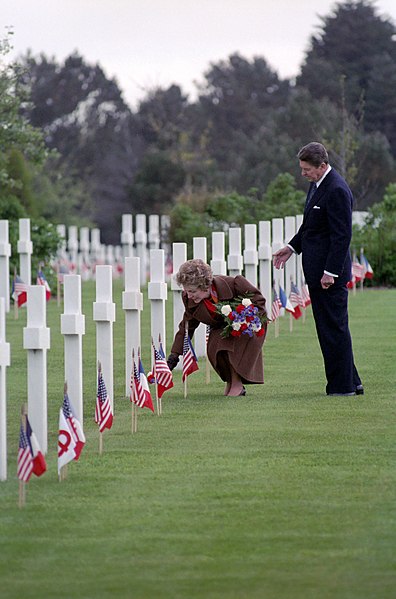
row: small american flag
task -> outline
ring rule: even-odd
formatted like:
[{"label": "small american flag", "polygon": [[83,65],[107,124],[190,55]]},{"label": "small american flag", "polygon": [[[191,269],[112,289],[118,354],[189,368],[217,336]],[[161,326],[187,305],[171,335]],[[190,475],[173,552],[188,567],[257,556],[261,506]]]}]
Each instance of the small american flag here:
[{"label": "small american flag", "polygon": [[132,392],[130,398],[130,400],[138,406],[142,408],[146,407],[154,412],[154,408],[146,377],[139,357],[139,370],[134,360],[133,363],[133,373],[131,383],[131,388]]},{"label": "small american flag", "polygon": [[33,458],[30,446],[27,435],[22,424],[21,423],[19,442],[19,446],[17,462],[17,475],[19,479],[24,482],[28,482],[30,478],[33,471]]},{"label": "small american flag", "polygon": [[356,282],[360,282],[362,278],[364,278],[365,273],[365,269],[356,258],[352,263],[352,280]]},{"label": "small american flag", "polygon": [[273,288],[273,299],[271,309],[271,320],[274,321],[279,317],[280,313],[280,309],[282,306],[280,299],[279,299],[277,294],[275,288]]},{"label": "small american flag", "polygon": [[294,309],[293,316],[296,320],[302,316],[301,307],[304,307],[304,302],[301,295],[299,290],[295,284],[291,281],[291,288],[289,298],[290,302]]},{"label": "small american flag", "polygon": [[364,270],[365,275],[364,273],[365,278],[370,279],[374,278],[373,277],[373,270],[368,260],[362,252],[361,256],[361,260]]},{"label": "small american flag", "polygon": [[183,346],[183,354],[182,377],[182,381],[184,382],[188,376],[199,369],[197,358],[194,351],[191,341],[188,334],[188,330],[186,329]]},{"label": "small american flag", "polygon": [[19,276],[15,274],[12,284],[12,288],[11,297],[17,304],[19,308],[27,302],[27,286]]},{"label": "small american flag", "polygon": [[99,366],[98,373],[98,382],[97,397],[95,413],[95,421],[99,426],[99,431],[103,432],[105,428],[110,429],[112,425],[113,421],[113,416],[110,401],[106,388],[101,369]]},{"label": "small american flag", "polygon": [[309,291],[308,286],[305,284],[302,286],[301,293],[304,303],[304,307],[306,307],[310,305],[311,303]]},{"label": "small american flag", "polygon": [[64,283],[64,275],[70,274],[69,273],[69,269],[67,265],[65,264],[60,264],[58,270],[58,280],[60,283]]},{"label": "small american flag", "polygon": [[40,269],[37,274],[37,279],[36,281],[37,285],[42,285],[45,287],[46,293],[46,302],[47,300],[48,302],[51,297],[51,290],[47,280],[44,274]]},{"label": "small american flag", "polygon": [[290,300],[293,306],[297,305],[303,307],[304,307],[304,301],[302,296],[297,286],[292,282],[291,281],[291,285]]},{"label": "small american flag", "polygon": [[39,477],[47,471],[47,466],[45,458],[41,451],[36,437],[31,427],[28,419],[26,415],[26,434],[30,448],[31,453],[32,457],[32,470],[33,474]]},{"label": "small american flag", "polygon": [[84,445],[86,441],[81,425],[79,421],[76,417],[73,410],[70,400],[67,393],[65,393],[62,408],[62,410],[70,430],[72,438],[75,444],[74,450],[75,454],[74,460],[78,460]]},{"label": "small american flag", "polygon": [[174,386],[173,381],[172,373],[169,368],[166,360],[165,356],[161,354],[161,351],[157,350],[153,343],[156,385],[157,383],[158,398],[161,398],[164,392],[170,389]]}]

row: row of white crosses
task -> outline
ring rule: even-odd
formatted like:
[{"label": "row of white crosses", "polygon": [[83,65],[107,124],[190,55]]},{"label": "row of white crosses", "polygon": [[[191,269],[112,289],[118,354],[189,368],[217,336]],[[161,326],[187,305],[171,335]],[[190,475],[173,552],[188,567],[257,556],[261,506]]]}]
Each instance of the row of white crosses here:
[{"label": "row of white crosses", "polygon": [[[79,229],[74,224],[66,229],[66,225],[57,225],[57,231],[63,241],[58,253],[58,258],[61,262],[72,264],[74,271],[82,275],[83,280],[89,279],[92,275],[92,269],[86,268],[98,264],[105,264],[116,265],[122,263],[123,258],[135,256],[140,258],[140,279],[142,286],[147,283],[148,274],[147,270],[148,260],[148,252],[152,249],[158,249],[162,246],[169,253],[167,246],[160,240],[166,238],[170,223],[169,216],[137,214],[135,218],[135,233],[133,233],[133,214],[122,214],[122,228],[120,240],[120,245],[103,245],[100,240],[100,229],[84,227]],[[113,274],[117,273],[116,269]]]},{"label": "row of white crosses", "polygon": [[[242,255],[241,246],[242,230],[237,227],[229,229],[229,253],[226,261],[225,254],[225,233],[215,231],[212,236],[212,257],[211,264],[215,274],[226,274],[228,267],[228,273],[232,276],[243,273],[253,284],[257,285],[257,273],[260,278],[260,288],[268,301],[271,297],[272,281],[270,260],[272,252],[276,251],[292,238],[302,221],[302,215],[296,217],[276,218],[272,220],[272,246],[271,242],[271,222],[262,220],[259,224],[259,236],[257,248],[257,224],[247,224],[244,228],[245,247]],[[80,245],[77,238],[77,226],[69,227],[68,248],[71,261],[78,264],[79,255],[84,262],[91,254],[96,260],[113,265],[112,255],[101,254],[104,247],[100,243],[100,230],[95,228],[91,232],[91,242],[89,242],[89,230],[85,227],[80,228]],[[0,297],[4,297],[6,304],[6,312],[10,310],[9,269],[9,258],[12,250],[8,240],[8,221],[0,219]],[[19,230],[18,251],[20,258],[20,277],[28,286],[31,282],[31,257],[33,249],[30,237],[30,219],[19,219]],[[278,288],[281,286],[289,296],[291,279],[301,288],[302,280],[301,257],[293,255],[286,264],[285,271],[275,271],[273,277]],[[147,250],[146,215],[136,215],[136,257],[140,258],[140,285],[146,285],[147,259]],[[148,220],[154,223],[148,234],[152,245],[151,249],[159,249],[159,216],[151,215]],[[206,237],[194,242],[194,257],[199,257],[206,261]],[[123,223],[126,227],[121,237],[132,243],[134,237],[130,228],[132,221],[131,215],[123,215]],[[133,246],[123,247],[123,251],[128,250],[130,257],[133,253]],[[60,250],[60,256],[66,256],[65,243]],[[83,280],[87,277],[80,270]]]},{"label": "row of white crosses", "polygon": [[[89,240],[89,228],[80,227],[80,240],[78,240],[78,229],[74,226],[69,227],[69,235],[67,243],[68,256],[84,279],[89,278],[90,274],[81,265],[92,263],[109,264],[119,263],[122,258],[135,256],[140,258],[140,284],[146,285],[148,278],[148,251],[159,248],[169,226],[169,216],[149,215],[147,232],[147,217],[143,214],[135,215],[135,233],[133,233],[133,218],[131,214],[122,214],[121,246],[105,246],[100,243],[100,229],[91,229],[91,240]],[[227,270],[231,277],[242,273],[256,286],[259,275],[262,282],[269,280],[268,271],[268,250],[276,251],[291,239],[302,222],[302,214],[295,217],[278,218],[271,221],[260,221],[258,225],[259,240],[257,246],[257,224],[248,224],[244,225],[244,248],[242,254],[242,228],[232,227],[228,230],[229,254],[225,258],[225,234],[221,232],[212,233],[213,254],[211,262],[215,273],[225,274]],[[277,286],[281,285],[289,295],[291,278],[300,289],[302,281],[301,259],[293,255],[286,265],[285,274],[281,271],[274,273],[274,279]],[[65,241],[58,256],[67,256]],[[272,282],[271,286],[265,286],[263,290],[269,299]],[[65,227],[59,224],[58,229],[61,236],[65,236]],[[205,258],[203,254],[199,252],[193,256]],[[258,267],[264,267],[264,272],[258,273]],[[164,247],[166,254],[169,254],[169,248]],[[272,246],[271,243],[271,228],[272,230]]]},{"label": "row of white crosses", "polygon": [[[114,266],[121,264],[123,259],[121,246],[105,245],[100,242],[100,229],[96,228],[81,227],[80,229],[74,225],[69,226],[67,230],[68,234],[66,242],[66,229],[65,225],[57,225],[57,231],[62,240],[57,256],[59,262],[64,263],[71,270],[75,273],[81,274],[83,280],[87,280],[91,278],[93,274],[93,266],[100,264],[108,264]],[[118,274],[115,268],[113,274]]]},{"label": "row of white crosses", "polygon": [[[47,352],[50,348],[50,330],[46,325],[46,307],[45,288],[40,285],[30,285],[27,291],[27,325],[23,331],[23,346],[27,353],[27,382],[28,416],[32,429],[35,433],[42,452],[46,455],[48,448],[47,402]],[[61,316],[61,333],[64,337],[64,367],[65,379],[68,384],[68,394],[78,419],[83,426],[83,368],[82,337],[85,333],[85,317],[81,311],[81,275],[64,275],[64,312]],[[114,412],[113,355],[113,325],[116,314],[112,294],[112,267],[108,265],[98,265],[96,276],[96,300],[93,305],[93,319],[96,323],[96,359],[102,366],[102,371],[111,405]],[[133,350],[137,354],[140,349],[140,314],[143,307],[143,296],[140,290],[139,275],[140,261],[139,257],[127,257],[125,261],[125,290],[123,294],[123,307],[125,312],[126,334],[126,353],[125,394],[129,397],[132,366],[131,358]],[[151,331],[153,339],[159,336],[165,341],[165,302],[167,298],[167,287],[165,280],[163,250],[153,250],[151,265],[151,280],[149,284],[149,296],[151,303]],[[10,365],[10,346],[5,340],[5,298],[0,299],[0,480],[6,480],[7,476],[6,375],[6,367]]]},{"label": "row of white crosses", "polygon": [[[227,264],[231,275],[243,274],[257,286],[257,269],[259,273],[258,285],[270,305],[272,284],[271,253],[283,245],[283,219],[274,219],[272,223],[273,240],[271,245],[271,223],[267,221],[259,222],[259,245],[256,249],[257,225],[245,225],[245,251],[241,254],[241,229],[232,227],[229,231],[230,252],[227,261],[225,257],[225,232],[212,233],[212,258],[210,262],[214,274],[227,274]],[[47,453],[47,366],[46,353],[50,348],[50,332],[46,325],[45,287],[33,285],[28,287],[27,324],[24,330],[23,343],[27,352],[28,374],[27,380],[28,394],[28,416],[43,452]],[[68,391],[78,419],[83,424],[82,336],[85,332],[85,317],[81,312],[81,275],[64,275],[64,312],[61,317],[61,332],[64,336],[65,358],[65,379],[68,383]],[[113,324],[115,320],[115,305],[112,299],[112,265],[98,265],[96,273],[96,300],[93,305],[93,319],[96,323],[97,359],[102,365],[103,374],[112,407],[114,411],[113,378]],[[122,304],[125,314],[125,394],[129,396],[132,367],[132,352],[136,355],[141,345],[140,328],[140,315],[143,308],[143,297],[140,287],[141,257],[125,257],[125,290],[122,297]],[[165,303],[167,299],[167,285],[165,275],[165,253],[163,249],[150,250],[150,278],[148,289],[151,311],[151,337],[156,343],[160,337],[165,349],[166,342]],[[0,319],[0,435],[2,439],[0,459],[0,476],[2,481],[6,478],[5,369],[10,363],[9,347],[5,340],[5,327]],[[187,244],[176,242],[173,246],[173,275],[171,281],[171,289],[173,293],[173,332],[175,333],[183,315],[182,290],[175,281],[175,274],[187,257]],[[195,238],[193,242],[193,256],[207,261],[206,238]],[[206,353],[205,329],[202,325],[197,332],[195,343],[196,352],[199,357]],[[18,245],[24,256],[30,255],[31,247],[28,242]],[[292,236],[296,226],[295,219],[291,220],[286,228],[288,236]],[[295,265],[285,273],[296,281]],[[5,298],[0,305],[4,320],[5,310]],[[278,277],[279,284],[283,284],[283,278]]]},{"label": "row of white crosses", "polygon": [[[3,297],[5,301],[5,311],[8,313],[10,309],[10,283],[9,274],[10,270],[9,263],[9,259],[11,255],[11,245],[9,242],[9,220],[0,220],[0,297]],[[19,238],[17,244],[17,252],[19,253],[20,273],[20,277],[26,284],[30,284],[31,278],[31,257],[33,250],[33,246],[30,237],[30,218],[19,219]]]}]

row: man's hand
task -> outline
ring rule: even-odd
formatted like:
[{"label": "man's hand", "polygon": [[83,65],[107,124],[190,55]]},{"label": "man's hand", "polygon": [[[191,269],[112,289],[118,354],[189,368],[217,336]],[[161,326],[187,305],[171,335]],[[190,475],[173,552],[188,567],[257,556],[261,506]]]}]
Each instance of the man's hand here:
[{"label": "man's hand", "polygon": [[279,269],[283,267],[285,263],[290,257],[293,253],[293,252],[287,245],[276,252],[273,256],[273,261],[275,268]]},{"label": "man's hand", "polygon": [[334,284],[334,277],[330,275],[324,273],[321,279],[321,285],[323,289],[327,289]]}]

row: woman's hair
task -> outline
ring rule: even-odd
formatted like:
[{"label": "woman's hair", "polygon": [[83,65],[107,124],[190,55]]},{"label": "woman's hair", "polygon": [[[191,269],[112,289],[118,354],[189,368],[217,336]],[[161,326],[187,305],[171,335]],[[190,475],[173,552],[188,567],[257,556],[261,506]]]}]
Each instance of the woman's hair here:
[{"label": "woman's hair", "polygon": [[213,279],[213,274],[210,266],[200,259],[195,259],[187,261],[181,265],[175,278],[178,285],[185,287],[189,287],[206,290],[211,286]]},{"label": "woman's hair", "polygon": [[317,142],[310,142],[310,143],[301,148],[297,156],[299,160],[309,163],[313,166],[318,167],[323,163],[328,164],[329,160],[327,150],[321,143]]}]

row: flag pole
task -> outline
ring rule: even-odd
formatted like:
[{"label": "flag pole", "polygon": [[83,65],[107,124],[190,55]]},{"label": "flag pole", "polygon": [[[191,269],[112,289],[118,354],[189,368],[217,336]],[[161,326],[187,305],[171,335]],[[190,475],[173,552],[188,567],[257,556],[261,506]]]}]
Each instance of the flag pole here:
[{"label": "flag pole", "polygon": [[66,480],[68,472],[67,464],[65,464],[65,465],[61,467],[59,475],[59,482]]},{"label": "flag pole", "polygon": [[131,432],[133,435],[134,431],[134,412],[135,384],[135,379],[134,370],[135,364],[134,353],[134,349],[132,349],[132,365],[131,382],[132,382],[131,389]]},{"label": "flag pole", "polygon": [[20,480],[19,483],[19,495],[18,504],[19,508],[21,508],[25,506],[26,500],[26,492],[25,487],[26,483]]},{"label": "flag pole", "polygon": [[159,404],[158,391],[158,384],[156,374],[156,364],[154,346],[153,338],[151,336],[151,338],[153,353],[152,371],[154,378],[155,392],[157,411],[157,412],[158,417],[161,413]]},{"label": "flag pole", "polygon": [[[363,261],[364,249],[362,246],[360,249],[360,263],[363,264]],[[360,282],[360,290],[363,291],[364,287],[364,282],[365,276],[362,276]]]},{"label": "flag pole", "polygon": [[277,317],[274,324],[275,324],[274,331],[275,329],[275,338],[279,337],[279,317]]},{"label": "flag pole", "polygon": [[293,331],[293,317],[291,313],[289,313],[289,332],[292,333]]},{"label": "flag pole", "polygon": [[136,433],[137,433],[138,427],[138,408],[137,404],[134,404],[134,428],[133,432]]},{"label": "flag pole", "polygon": [[59,260],[56,265],[57,284],[57,305],[59,308],[60,304],[60,287],[59,270],[60,272],[59,264]]},{"label": "flag pole", "polygon": [[[103,452],[103,433],[99,431],[99,454],[100,456]],[[98,375],[100,374],[101,370],[101,364],[99,360],[98,361]],[[100,426],[100,421],[99,423],[99,428]]]},{"label": "flag pole", "polygon": [[210,331],[210,327],[206,324],[206,355],[205,372],[205,376],[206,384],[209,384],[210,380],[210,364],[208,356],[208,343]]},{"label": "flag pole", "polygon": [[[67,464],[63,465],[65,466],[62,466],[59,472],[58,479],[59,477],[59,482],[62,482],[67,476]],[[64,384],[64,396],[66,395],[68,387],[67,386],[67,381],[65,381]]]},{"label": "flag pole", "polygon": [[[25,507],[26,501],[26,483],[20,479],[19,484],[19,489],[18,504],[19,508]],[[21,424],[26,434],[27,428],[26,424],[27,414],[27,405],[25,402],[21,407]]]},{"label": "flag pole", "polygon": [[[187,376],[185,376],[184,385],[184,399],[188,398],[187,397]],[[185,339],[187,338],[188,340],[188,326],[186,326],[185,329]],[[183,363],[185,357],[183,351]],[[184,363],[183,365],[183,373],[184,371]]]},{"label": "flag pole", "polygon": [[[162,397],[160,397],[159,400],[159,415],[162,415]],[[158,337],[159,343],[159,347],[161,348],[162,346],[161,340],[161,336],[160,332]],[[158,394],[158,385],[156,381],[156,391]],[[156,376],[155,377],[156,379]]]},{"label": "flag pole", "polygon": [[[356,296],[356,275],[352,275],[352,283],[353,281],[352,292],[353,296]],[[357,259],[356,255],[356,251],[353,252],[353,257],[352,259],[355,264]]]},{"label": "flag pole", "polygon": [[14,267],[14,290],[15,298],[13,298],[14,300],[14,318],[15,320],[18,319],[19,314],[18,309],[18,296],[17,296],[15,291],[16,283],[16,267]]}]

